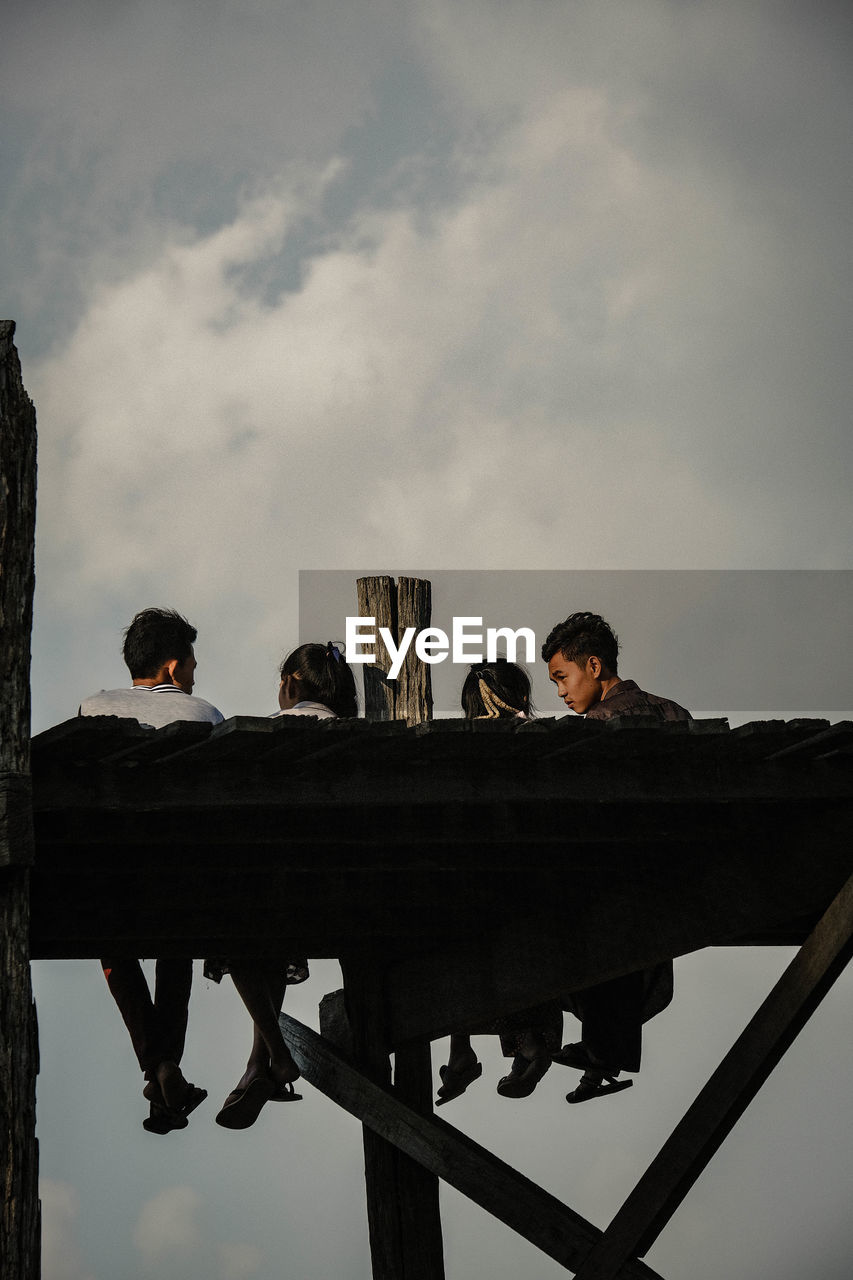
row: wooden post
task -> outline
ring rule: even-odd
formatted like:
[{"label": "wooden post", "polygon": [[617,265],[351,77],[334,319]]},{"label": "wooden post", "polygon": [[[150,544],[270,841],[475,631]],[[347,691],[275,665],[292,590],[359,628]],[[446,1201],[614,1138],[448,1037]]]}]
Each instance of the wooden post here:
[{"label": "wooden post", "polygon": [[409,725],[429,720],[432,713],[431,679],[429,666],[418,659],[412,643],[407,653],[398,677],[392,681],[388,676],[392,661],[386,647],[379,637],[379,627],[387,627],[398,646],[407,627],[414,627],[416,632],[429,626],[431,615],[431,587],[429,581],[412,578],[400,578],[397,584],[389,575],[357,579],[358,612],[360,617],[374,617],[376,627],[375,664],[364,665],[365,715],[368,720],[406,720]]},{"label": "wooden post", "polygon": [[[363,1134],[368,1221],[374,1280],[444,1280],[443,1247],[439,1206],[438,1178],[365,1124]],[[352,1030],[354,1059],[374,1083],[386,1089],[391,1083],[390,1061],[384,1030],[381,970],[374,962],[343,962],[347,1017]],[[429,1047],[426,1043],[397,1059],[395,1092],[400,1092],[417,1111],[429,1115],[432,1109],[432,1088]]]},{"label": "wooden post", "polygon": [[30,643],[33,592],[36,444],[35,411],[23,387],[18,356],[12,340],[16,329],[12,321],[0,321],[0,658],[3,667],[0,682],[0,1034],[0,1125],[2,1129],[2,1177],[4,1201],[0,1232],[0,1272],[5,1280],[37,1280],[40,1273],[40,1225],[37,1148],[35,1136],[35,1080],[38,1067],[37,1032],[29,969],[29,867],[33,857],[32,808],[29,775],[30,696],[29,691]]},{"label": "wooden post", "polygon": [[[417,657],[413,642],[407,652],[398,681],[396,718],[406,720],[409,726],[431,720],[432,714],[431,667]],[[414,627],[416,633],[428,627],[431,619],[431,583],[426,580],[400,577],[397,586],[398,639],[404,635],[407,627]]]},{"label": "wooden post", "polygon": [[393,579],[387,575],[357,579],[358,613],[360,617],[374,617],[376,630],[375,664],[363,664],[365,705],[365,716],[369,721],[396,719],[396,684],[386,678],[392,662],[379,635],[379,627],[386,627],[396,639],[397,633],[396,588]]}]

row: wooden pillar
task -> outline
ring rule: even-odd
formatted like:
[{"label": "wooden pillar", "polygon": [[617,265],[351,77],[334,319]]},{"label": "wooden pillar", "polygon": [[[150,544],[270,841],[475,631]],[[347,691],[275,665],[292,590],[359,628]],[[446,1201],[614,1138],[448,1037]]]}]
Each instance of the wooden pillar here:
[{"label": "wooden pillar", "polygon": [[376,626],[375,663],[362,665],[364,683],[365,717],[372,722],[396,719],[396,684],[386,677],[392,663],[387,650],[379,635],[379,628],[386,627],[396,639],[397,633],[396,586],[392,577],[385,575],[357,579],[357,593],[358,613],[360,617],[374,617]]},{"label": "wooden pillar", "polygon": [[12,321],[0,321],[0,660],[3,666],[0,675],[0,1122],[2,1150],[3,1215],[0,1224],[0,1272],[5,1280],[36,1280],[40,1274],[40,1224],[37,1146],[35,1135],[35,1080],[38,1067],[37,1033],[29,970],[29,867],[33,858],[32,807],[29,774],[30,702],[29,679],[33,587],[36,447],[35,411],[23,387]]},{"label": "wooden pillar", "polygon": [[392,660],[379,636],[379,627],[387,627],[397,647],[407,628],[413,627],[416,633],[429,626],[431,615],[431,584],[426,580],[401,577],[396,584],[392,577],[384,575],[357,579],[357,596],[359,617],[375,617],[377,642],[375,646],[376,664],[363,666],[365,695],[365,715],[368,720],[405,720],[410,725],[429,720],[432,714],[432,701],[430,668],[416,656],[414,642],[409,647],[398,677],[392,681],[388,676]]},{"label": "wooden pillar", "polygon": [[[363,1126],[368,1221],[374,1280],[444,1280],[438,1177],[367,1126]],[[347,1018],[351,1031],[354,1060],[375,1083],[387,1089],[391,1083],[391,1069],[386,1037],[380,965],[365,961],[343,962]],[[399,1052],[395,1060],[395,1093],[424,1115],[432,1113],[432,1083],[429,1045],[426,1041]]]},{"label": "wooden pillar", "polygon": [[[368,1218],[374,1280],[444,1280],[438,1177],[365,1125],[363,1131]],[[405,720],[410,726],[432,718],[430,667],[418,659],[411,643],[397,680],[388,679],[392,659],[379,635],[379,627],[387,627],[397,647],[409,626],[419,631],[429,626],[431,614],[431,586],[426,580],[380,576],[357,579],[358,616],[375,618],[377,663],[364,666],[365,715],[368,720]],[[370,1078],[386,1089],[392,1081],[386,1025],[383,971],[379,959],[343,962],[346,1008],[354,1058]],[[432,1113],[432,1080],[429,1041],[406,1046],[395,1058],[394,1092],[422,1114]]]},{"label": "wooden pillar", "polygon": [[[431,667],[416,656],[414,641],[408,649],[398,680],[396,719],[406,719],[409,726],[430,720],[432,716]],[[397,586],[397,617],[398,637],[402,638],[407,627],[414,627],[416,633],[429,627],[431,619],[431,584],[428,580],[400,577]]]}]

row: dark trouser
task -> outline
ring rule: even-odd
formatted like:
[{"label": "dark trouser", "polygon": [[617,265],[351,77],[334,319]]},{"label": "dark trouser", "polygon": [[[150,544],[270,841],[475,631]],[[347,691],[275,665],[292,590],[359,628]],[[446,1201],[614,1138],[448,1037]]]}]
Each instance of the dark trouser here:
[{"label": "dark trouser", "polygon": [[513,1058],[519,1053],[528,1032],[541,1035],[549,1054],[561,1046],[563,1019],[562,1010],[558,1001],[554,1000],[516,1014],[497,1019],[489,1029],[499,1033],[503,1057]]},{"label": "dark trouser", "polygon": [[571,994],[569,1007],[582,1022],[582,1042],[593,1056],[610,1068],[637,1072],[640,1068],[644,995],[644,974],[638,971]]},{"label": "dark trouser", "polygon": [[103,959],[101,963],[110,990],[128,1030],[139,1064],[147,1079],[151,1078],[161,1062],[172,1061],[179,1064],[183,1053],[188,1019],[188,1008],[192,979],[192,959],[162,959],[156,961],[155,997],[152,1003],[150,991],[139,961],[135,959]]}]

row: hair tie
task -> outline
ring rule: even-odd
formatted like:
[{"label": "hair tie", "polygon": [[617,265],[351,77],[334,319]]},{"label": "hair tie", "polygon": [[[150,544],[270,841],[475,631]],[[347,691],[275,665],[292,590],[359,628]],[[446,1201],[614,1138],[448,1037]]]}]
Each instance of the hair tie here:
[{"label": "hair tie", "polygon": [[338,662],[343,661],[340,649],[333,642],[328,641],[326,651],[328,656]]}]

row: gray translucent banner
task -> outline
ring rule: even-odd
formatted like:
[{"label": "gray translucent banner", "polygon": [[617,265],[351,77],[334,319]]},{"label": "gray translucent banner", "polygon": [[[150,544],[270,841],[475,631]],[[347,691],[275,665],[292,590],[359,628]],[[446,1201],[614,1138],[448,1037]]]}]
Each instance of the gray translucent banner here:
[{"label": "gray translucent banner", "polygon": [[[618,570],[596,571],[497,570],[301,570],[299,578],[299,641],[344,641],[348,618],[357,617],[356,578],[378,574],[424,578],[432,582],[432,625],[452,636],[454,618],[481,618],[485,646],[487,628],[532,629],[536,641],[533,661],[525,663],[523,646],[518,655],[531,674],[534,701],[539,715],[565,715],[538,653],[551,627],[574,611],[587,610],[604,615],[621,639],[619,674],[651,692],[664,695],[687,707],[694,716],[728,716],[732,724],[754,719],[820,716],[835,721],[853,716],[853,675],[848,664],[853,640],[853,570]],[[452,663],[452,655],[431,667],[436,717],[460,715],[459,693],[468,666]]]}]

